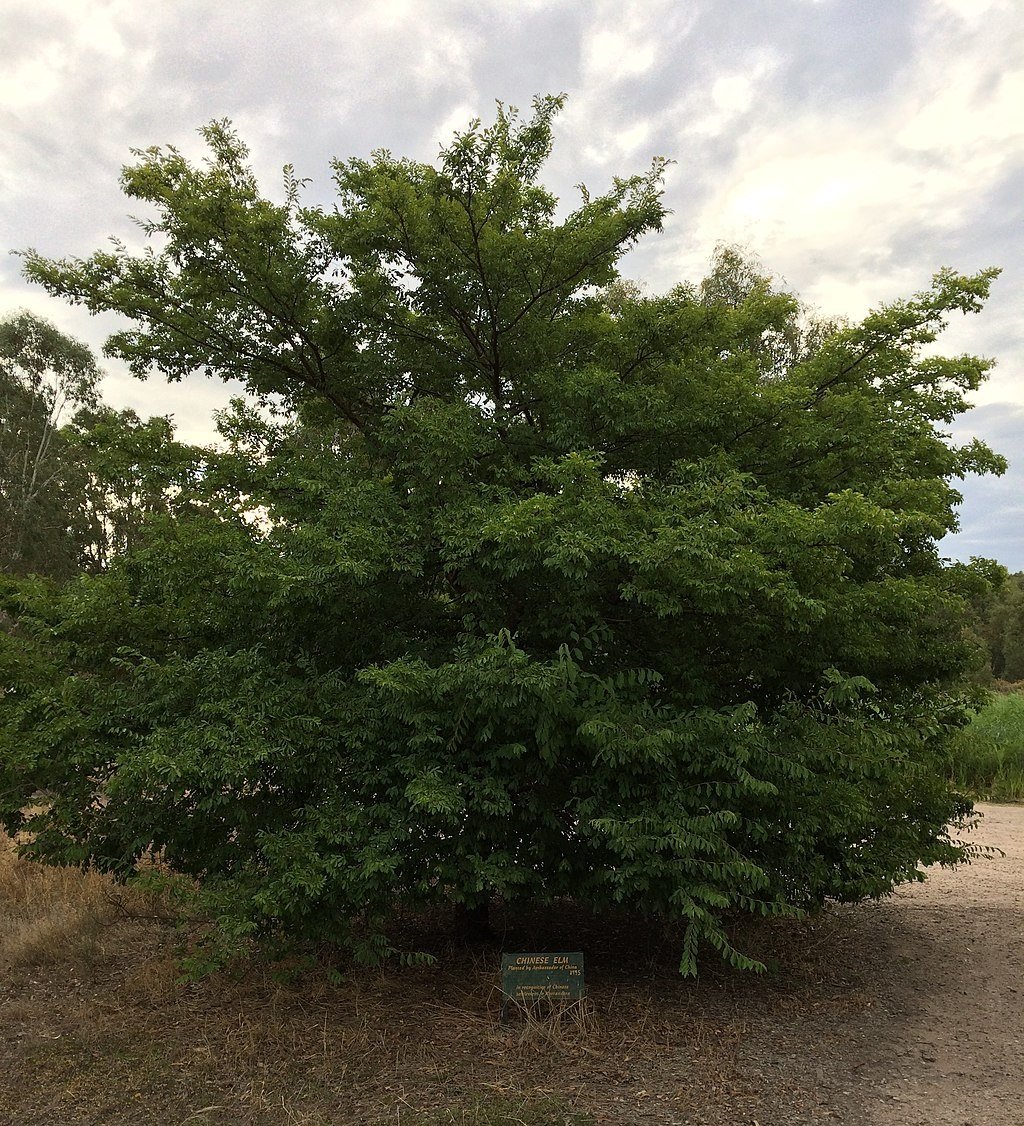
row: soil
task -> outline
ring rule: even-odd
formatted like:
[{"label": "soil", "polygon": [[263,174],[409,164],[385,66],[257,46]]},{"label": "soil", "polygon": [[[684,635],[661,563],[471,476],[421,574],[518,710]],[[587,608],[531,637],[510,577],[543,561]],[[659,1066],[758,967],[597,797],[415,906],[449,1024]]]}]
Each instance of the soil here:
[{"label": "soil", "polygon": [[[774,1091],[760,1083],[744,1116],[729,1117],[739,1106],[720,1111],[705,1107],[678,1121],[700,1123],[755,1122],[765,1126],[828,1122],[865,1126],[1022,1126],[1024,1122],[1024,805],[978,805],[981,823],[968,838],[997,851],[957,870],[931,870],[926,881],[901,888],[890,900],[841,911],[843,942],[836,952],[851,987],[848,999],[860,991],[859,1009],[844,1016],[840,1005],[809,1020],[802,1028],[756,1018],[738,1058],[740,1071],[757,1080],[778,1077]],[[808,1105],[796,1105],[802,1092]]]},{"label": "soil", "polygon": [[975,841],[1001,851],[954,871],[936,871],[881,903],[832,910],[813,920],[756,926],[738,938],[740,948],[768,962],[772,972],[760,978],[705,963],[698,983],[680,980],[673,936],[644,934],[633,919],[601,924],[572,913],[535,920],[492,918],[508,949],[577,949],[587,952],[587,1009],[561,1022],[500,1025],[496,984],[499,950],[447,950],[436,966],[352,975],[335,986],[314,976],[223,978],[182,985],[171,956],[175,935],[160,922],[126,918],[109,920],[92,946],[58,952],[32,964],[11,964],[0,979],[0,1124],[163,1124],[384,1123],[431,1126],[688,1124],[692,1126],[1022,1126],[1024,1122],[1024,806],[983,805]]},{"label": "soil", "polygon": [[[900,891],[891,901],[863,913],[862,925],[867,948],[881,962],[878,995],[879,1014],[864,1040],[865,1055],[858,1092],[869,1122],[887,1126],[1020,1126],[1024,1123],[1024,805],[979,806],[985,816],[973,837],[1005,854],[975,861],[969,868],[933,872],[925,883]],[[906,972],[892,972],[901,963]]]}]

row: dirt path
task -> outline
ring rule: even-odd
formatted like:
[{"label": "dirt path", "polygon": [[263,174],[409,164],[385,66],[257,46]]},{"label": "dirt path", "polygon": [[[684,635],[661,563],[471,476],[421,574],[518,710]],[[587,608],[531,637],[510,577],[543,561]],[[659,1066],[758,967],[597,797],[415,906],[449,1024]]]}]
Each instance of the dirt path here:
[{"label": "dirt path", "polygon": [[1024,1126],[1024,806],[985,806],[975,840],[1005,852],[953,872],[938,871],[885,902],[830,910],[812,919],[749,927],[741,945],[773,968],[767,975],[739,974],[709,958],[698,982],[678,977],[676,944],[660,938],[647,952],[635,920],[601,926],[594,942],[590,914],[568,912],[516,937],[519,950],[587,949],[592,1021],[562,1029],[503,1027],[494,1006],[497,953],[466,953],[433,967],[356,976],[337,989],[314,977],[283,985],[270,977],[214,978],[193,986],[179,983],[168,928],[142,915],[86,926],[111,890],[99,877],[7,864],[7,896],[13,900],[28,887],[39,914],[27,958],[0,970],[0,1126],[167,1126],[184,1122],[271,1126],[287,1121],[309,1126],[527,1122],[532,1126],[581,1121],[596,1126]]},{"label": "dirt path", "polygon": [[737,1078],[748,1081],[754,1092],[745,1103],[733,1096],[725,1107],[699,1107],[681,1121],[692,1124],[741,1122],[748,1126],[807,1126],[818,1123],[848,1126],[1024,1126],[1024,805],[979,805],[983,818],[970,839],[1003,852],[954,871],[932,870],[926,882],[906,887],[883,903],[854,906],[834,912],[826,959],[816,958],[820,983],[802,991],[794,1013],[770,1009],[754,1016],[737,1058]]},{"label": "dirt path", "polygon": [[868,1121],[883,1126],[1020,1126],[1024,1123],[1024,805],[1008,806],[979,806],[985,817],[973,838],[1006,853],[955,871],[935,871],[924,884],[902,890],[891,901],[877,908],[871,924],[893,967],[903,964],[907,972],[903,979],[886,974],[889,988],[879,993],[880,1017],[868,1031],[874,1042],[862,1072],[861,1094]]},{"label": "dirt path", "polygon": [[[812,934],[805,963],[781,958],[781,971],[731,995],[721,986],[708,992],[707,1020],[740,1031],[740,1042],[723,1075],[721,1091],[693,1088],[684,1109],[623,1113],[598,1120],[613,1123],[671,1123],[706,1126],[1024,1126],[1024,805],[979,805],[983,818],[971,839],[1004,852],[953,871],[933,870],[926,882],[906,887],[888,901],[833,910],[817,938]],[[684,1061],[677,1056],[654,1081],[670,1091]]]}]

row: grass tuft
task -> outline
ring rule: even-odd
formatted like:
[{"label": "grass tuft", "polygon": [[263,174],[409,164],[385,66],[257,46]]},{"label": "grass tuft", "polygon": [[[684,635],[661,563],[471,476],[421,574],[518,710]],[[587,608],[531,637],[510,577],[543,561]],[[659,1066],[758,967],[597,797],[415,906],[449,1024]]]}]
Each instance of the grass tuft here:
[{"label": "grass tuft", "polygon": [[100,873],[72,867],[51,866],[20,858],[15,840],[0,831],[0,966],[39,966],[71,960],[80,964],[90,964],[100,953],[104,931],[115,918],[136,913],[147,915],[165,908],[153,897],[138,889],[116,885],[111,878]]},{"label": "grass tuft", "polygon": [[586,1046],[587,1040],[596,1038],[603,1032],[597,1019],[593,1005],[587,997],[574,1002],[544,1006],[508,1003],[507,1017],[515,1029],[516,1042],[522,1047],[529,1049],[566,1051],[575,1046]]},{"label": "grass tuft", "polygon": [[88,963],[97,955],[101,931],[112,910],[110,881],[97,873],[88,873],[72,868],[49,867],[18,858],[15,842],[0,833],[0,962],[12,966],[37,966],[70,958]]}]

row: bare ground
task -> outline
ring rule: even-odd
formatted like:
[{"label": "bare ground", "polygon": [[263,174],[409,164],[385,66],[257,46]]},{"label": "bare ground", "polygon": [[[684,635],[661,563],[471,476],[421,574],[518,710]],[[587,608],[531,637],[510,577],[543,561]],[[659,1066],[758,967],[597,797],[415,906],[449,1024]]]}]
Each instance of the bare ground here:
[{"label": "bare ground", "polygon": [[[674,971],[674,944],[662,936],[640,933],[629,919],[600,929],[579,914],[510,923],[505,946],[519,949],[574,948],[586,950],[590,996],[586,1009],[557,1023],[502,1026],[497,1022],[496,952],[447,953],[438,967],[351,976],[337,987],[303,972],[288,980],[257,974],[182,985],[171,958],[174,937],[165,925],[116,910],[103,881],[36,869],[0,852],[0,994],[0,1124],[343,1123],[448,1126],[683,1123],[704,1126],[924,1126],[1023,1126],[1024,1111],[1024,806],[985,806],[977,840],[1006,852],[954,872],[938,871],[884,903],[831,911],[816,920],[754,928],[744,948],[770,962],[773,972],[760,980],[709,966],[697,984],[682,982]],[[128,901],[130,912],[145,915],[145,903]]]},{"label": "bare ground", "polygon": [[1024,1125],[1024,805],[988,805],[976,837],[981,843],[1000,849],[1005,855],[975,862],[969,869],[934,872],[925,884],[901,891],[887,904],[865,913],[865,931],[891,969],[895,958],[906,963],[905,975],[879,975],[887,984],[879,993],[880,1014],[863,1071],[862,1098],[870,1120],[884,1126],[1016,1126]]}]

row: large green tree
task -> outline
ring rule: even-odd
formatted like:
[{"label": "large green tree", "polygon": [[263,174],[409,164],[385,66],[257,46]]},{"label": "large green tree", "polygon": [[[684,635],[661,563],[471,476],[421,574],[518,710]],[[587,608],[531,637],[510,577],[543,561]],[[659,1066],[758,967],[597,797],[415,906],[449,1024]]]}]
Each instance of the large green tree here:
[{"label": "large green tree", "polygon": [[472,124],[430,166],[381,153],[335,165],[335,208],[305,208],[289,171],[282,202],[265,200],[229,127],[204,129],[211,157],[197,166],[172,149],[147,149],[123,175],[127,193],[153,206],[153,251],[138,257],[120,246],[81,261],[27,256],[27,273],[54,293],[130,320],[106,347],[138,373],[240,380],[272,413],[239,403],[220,420],[228,449],[194,482],[191,508],[144,521],[134,547],[103,576],[71,586],[57,605],[22,592],[8,606],[49,641],[51,688],[32,662],[8,656],[0,788],[9,828],[39,787],[53,795],[29,820],[36,854],[127,873],[149,849],[199,881],[227,933],[304,935],[383,949],[380,926],[395,906],[575,898],[600,910],[616,904],[687,922],[680,963],[690,973],[702,939],[745,965],[728,943],[727,921],[736,911],[776,913],[886,893],[925,864],[961,862],[968,853],[946,830],[971,810],[942,780],[944,740],[965,720],[963,607],[984,585],[983,569],[944,565],[935,544],[955,524],[956,478],[1001,465],[981,443],[958,449],[943,431],[987,372],[986,360],[921,355],[952,313],[978,310],[994,274],[939,273],[930,289],[848,326],[811,324],[794,298],[726,251],[703,284],[652,297],[617,279],[616,264],[638,238],[663,224],[659,163],[562,213],[539,179],[560,99],[546,98],[526,121],[501,108],[493,125]]}]

